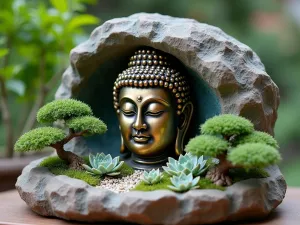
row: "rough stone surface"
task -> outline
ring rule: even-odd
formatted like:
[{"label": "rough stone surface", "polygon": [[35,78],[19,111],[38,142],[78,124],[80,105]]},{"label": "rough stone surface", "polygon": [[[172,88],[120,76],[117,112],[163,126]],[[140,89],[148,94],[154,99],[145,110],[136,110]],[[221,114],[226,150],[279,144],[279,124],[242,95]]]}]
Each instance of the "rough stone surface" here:
[{"label": "rough stone surface", "polygon": [[86,141],[81,137],[75,137],[77,138],[73,138],[71,141],[64,145],[64,149],[67,151],[71,151],[78,155],[82,156],[86,156],[90,154],[91,152],[87,145]]},{"label": "rough stone surface", "polygon": [[261,218],[266,216],[281,203],[285,195],[286,189],[286,184],[284,179],[277,166],[269,167],[267,170],[270,175],[268,178],[250,179],[236,183],[228,188],[224,191],[214,190],[193,190],[183,194],[176,193],[166,190],[160,190],[149,192],[134,191],[125,193],[118,194],[109,190],[92,187],[80,180],[74,179],[64,176],[54,176],[48,169],[41,167],[37,167],[41,160],[37,160],[25,167],[21,176],[17,179],[16,187],[21,197],[29,206],[32,210],[41,215],[46,216],[55,216],[63,219],[89,222],[114,221],[131,222],[141,224],[162,224],[169,225],[202,224],[210,224],[225,221],[232,221],[255,218]]},{"label": "rough stone surface", "polygon": [[141,46],[149,46],[166,52],[176,57],[186,66],[196,72],[199,78],[203,79],[216,94],[221,105],[221,112],[240,115],[250,119],[255,125],[256,129],[268,132],[273,135],[273,130],[277,116],[277,110],[279,103],[279,93],[278,88],[266,72],[264,67],[259,58],[250,48],[224,33],[221,29],[189,19],[177,18],[155,14],[138,13],[128,17],[109,20],[94,30],[88,40],[72,50],[70,58],[70,66],[63,75],[62,83],[56,94],[56,98],[70,98],[76,96],[76,93],[95,71],[108,60],[114,59],[118,55]]}]

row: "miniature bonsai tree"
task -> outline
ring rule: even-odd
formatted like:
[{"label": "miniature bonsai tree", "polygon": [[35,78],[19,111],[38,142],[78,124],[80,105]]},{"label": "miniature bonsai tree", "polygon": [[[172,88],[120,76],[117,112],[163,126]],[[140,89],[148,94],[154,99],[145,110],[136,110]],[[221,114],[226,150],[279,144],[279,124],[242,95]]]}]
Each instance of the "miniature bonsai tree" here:
[{"label": "miniature bonsai tree", "polygon": [[45,124],[52,124],[57,121],[62,121],[69,128],[67,133],[62,129],[51,127],[42,127],[31,130],[20,137],[15,144],[14,149],[19,152],[34,151],[42,150],[45,146],[53,147],[56,151],[59,158],[67,162],[71,169],[82,169],[82,164],[85,163],[83,159],[72,152],[64,150],[64,145],[74,138],[81,136],[87,136],[97,134],[101,134],[106,133],[107,127],[103,121],[93,116],[93,113],[90,107],[86,104],[80,101],[72,99],[64,99],[62,100],[56,100],[47,104],[40,109],[37,114],[37,122]]},{"label": "miniature bonsai tree", "polygon": [[212,180],[216,184],[222,186],[227,186],[232,184],[232,180],[228,175],[230,169],[235,168],[243,168],[247,169],[254,168],[262,168],[279,162],[281,158],[277,149],[279,148],[277,141],[270,135],[266,133],[254,130],[254,126],[248,119],[234,115],[228,114],[224,114],[207,120],[201,127],[201,135],[198,136],[190,140],[185,149],[186,151],[196,155],[205,155],[217,158],[219,160],[219,164],[212,168],[207,172],[206,177]]}]

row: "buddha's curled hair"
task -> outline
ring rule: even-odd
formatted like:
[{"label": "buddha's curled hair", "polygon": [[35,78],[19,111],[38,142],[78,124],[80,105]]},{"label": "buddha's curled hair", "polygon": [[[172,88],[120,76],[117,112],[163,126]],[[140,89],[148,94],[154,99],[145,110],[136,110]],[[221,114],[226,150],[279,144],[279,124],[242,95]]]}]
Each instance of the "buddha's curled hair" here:
[{"label": "buddha's curled hair", "polygon": [[186,79],[179,71],[176,71],[175,67],[172,62],[166,54],[160,51],[156,50],[151,50],[139,50],[135,52],[134,56],[131,57],[129,64],[128,63],[129,68],[120,73],[114,84],[113,91],[114,108],[119,114],[119,105],[118,98],[121,87],[135,87],[139,88],[156,87],[161,87],[169,90],[176,99],[177,109],[177,114],[180,115],[182,110],[183,105],[190,100],[190,88]]}]

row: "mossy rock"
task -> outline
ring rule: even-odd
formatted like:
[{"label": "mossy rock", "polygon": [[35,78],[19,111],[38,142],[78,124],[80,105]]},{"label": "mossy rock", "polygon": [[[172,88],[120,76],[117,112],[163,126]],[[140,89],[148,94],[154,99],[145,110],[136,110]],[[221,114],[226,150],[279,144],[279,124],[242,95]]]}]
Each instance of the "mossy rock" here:
[{"label": "mossy rock", "polygon": [[[270,203],[271,207],[266,215],[280,203],[284,197],[286,186],[282,175],[277,166],[265,168],[269,175],[267,178],[259,179],[250,179],[238,182],[228,187],[223,191],[213,189],[199,190],[195,190],[185,194],[173,192],[168,190],[144,191],[137,191],[119,194],[105,189],[94,187],[81,180],[71,178],[67,176],[57,176],[50,172],[47,168],[40,166],[42,160],[32,161],[24,170],[16,183],[16,187],[21,197],[28,205],[33,210],[39,214],[45,216],[53,217],[58,210],[62,210],[65,219],[89,222],[105,222],[112,221],[115,217],[111,216],[109,220],[103,221],[103,215],[108,215],[107,212],[112,213],[116,216],[124,215],[124,208],[134,216],[138,211],[141,216],[147,215],[148,218],[152,218],[153,212],[157,212],[157,215],[162,215],[161,212],[167,210],[169,216],[165,219],[168,220],[179,213],[188,212],[193,218],[200,213],[202,217],[207,215],[207,210],[199,210],[199,207],[190,207],[191,205],[198,206],[202,209],[210,209],[209,213],[215,215],[215,213],[230,213],[235,216],[242,209],[241,216],[245,215],[245,206],[249,213],[253,212],[253,203],[258,202],[263,203],[258,205],[260,209],[256,208],[257,212],[265,212],[265,205]],[[65,215],[74,215],[75,211],[78,217],[65,217]],[[92,221],[90,215],[95,215],[97,220]],[[183,224],[181,219],[176,225]],[[152,224],[164,224],[161,222],[156,222]],[[60,167],[58,162],[55,167]],[[206,183],[206,178],[201,181]],[[168,207],[172,201],[172,207]],[[82,209],[85,211],[79,211],[76,209]],[[194,213],[190,213],[191,208]],[[235,213],[230,210],[235,209]]]},{"label": "mossy rock", "polygon": [[[51,156],[51,157],[46,158],[41,162],[39,166],[49,168],[50,172],[56,175],[63,175],[67,176],[71,178],[79,179],[86,182],[87,183],[92,186],[96,186],[100,184],[101,180],[102,179],[98,176],[97,176],[90,174],[83,170],[78,170],[70,169],[65,161],[61,160],[59,157],[55,156]],[[88,163],[87,159],[84,160]]]},{"label": "mossy rock", "polygon": [[[71,178],[79,179],[86,182],[87,183],[92,186],[96,186],[100,185],[101,181],[101,177],[97,175],[93,175],[89,173],[88,173],[84,170],[77,170],[69,169],[69,168],[66,162],[62,160],[57,156],[50,156],[52,157],[45,158],[39,165],[39,166],[49,168],[50,172],[56,175],[63,175],[67,176]],[[120,171],[120,175],[115,178],[126,176],[128,176],[134,173],[134,169],[129,166],[125,163],[124,163]],[[89,163],[88,157],[83,157],[87,165],[91,165]]]}]

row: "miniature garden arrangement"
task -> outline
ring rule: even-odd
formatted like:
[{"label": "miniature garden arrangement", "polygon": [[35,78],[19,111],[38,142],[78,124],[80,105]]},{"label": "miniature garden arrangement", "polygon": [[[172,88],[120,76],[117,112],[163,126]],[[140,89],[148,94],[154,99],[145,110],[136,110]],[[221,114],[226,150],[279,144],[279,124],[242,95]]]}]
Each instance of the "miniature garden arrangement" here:
[{"label": "miniature garden arrangement", "polygon": [[[180,156],[178,160],[169,156],[167,166],[162,166],[163,172],[158,169],[143,172],[143,176],[134,176],[136,184],[131,190],[149,191],[167,189],[178,192],[184,192],[194,189],[225,189],[217,186],[230,186],[235,179],[260,178],[269,176],[263,169],[266,166],[278,163],[280,159],[280,155],[277,149],[279,147],[275,139],[267,133],[255,131],[253,125],[249,120],[235,115],[224,114],[207,120],[201,127],[202,134],[190,140],[185,149],[188,153]],[[15,151],[21,151],[40,150],[47,146],[53,147],[57,151],[57,156],[52,156],[43,160],[40,165],[47,168],[56,175],[65,175],[85,181],[94,186],[104,187],[101,180],[106,176],[117,179],[133,175],[135,170],[121,161],[119,156],[114,158],[110,154],[98,153],[96,155],[90,154],[87,160],[71,152],[65,151],[63,146],[73,138],[84,135],[103,134],[107,129],[105,123],[94,116],[89,106],[79,101],[72,99],[64,100],[56,100],[42,107],[37,114],[37,120],[42,123],[53,123],[59,120],[64,122],[69,129],[67,135],[62,129],[51,127],[43,127],[37,128],[21,136],[15,145]],[[243,177],[239,177],[233,169],[242,169]],[[229,176],[230,168],[233,176]],[[142,175],[139,170],[137,174]],[[204,179],[200,179],[202,175]]]},{"label": "miniature garden arrangement", "polygon": [[[281,161],[278,143],[272,136],[276,116],[278,93],[277,87],[266,73],[257,56],[247,47],[213,27],[190,20],[152,14],[137,14],[130,17],[109,21],[96,29],[90,39],[71,52],[71,66],[63,76],[62,84],[56,94],[57,99],[45,105],[38,111],[37,118],[38,122],[47,126],[34,129],[21,136],[15,144],[15,150],[20,152],[41,150],[45,147],[52,147],[57,154],[33,162],[24,169],[16,184],[21,197],[33,211],[45,216],[55,216],[63,219],[92,222],[113,221],[131,222],[142,224],[205,224],[265,217],[280,204],[285,195],[286,185],[282,175],[276,165]],[[105,58],[101,58],[103,54],[117,51],[126,41],[111,45],[110,36],[118,35],[121,40],[131,40],[132,35],[137,35],[136,40],[140,38],[133,25],[137,22],[148,24],[160,24],[167,29],[159,30],[161,26],[152,26],[153,31],[161,36],[159,40],[149,34],[148,30],[142,27],[138,29],[144,39],[132,46],[132,54],[127,65],[114,76],[110,75],[118,67],[106,66]],[[196,45],[205,47],[213,39],[221,44],[209,47],[206,56],[195,46],[194,51],[199,51],[193,62],[181,56],[191,54],[188,46]],[[189,30],[200,34],[193,42],[184,35],[171,33],[180,24]],[[229,54],[233,54],[231,58],[245,72],[230,71],[224,66]],[[91,90],[102,90],[96,94],[105,96],[111,84],[113,100],[109,104],[106,98],[99,99]],[[178,38],[187,45],[173,46]],[[120,62],[128,59],[120,54]],[[72,92],[83,88],[83,92],[75,93]],[[236,55],[233,46],[241,52]],[[131,26],[124,27],[126,20]],[[236,86],[244,92],[235,91]],[[255,79],[259,80],[260,85],[256,85]],[[116,118],[111,117],[114,109]],[[211,62],[211,56],[218,66]],[[262,100],[256,101],[259,95]],[[83,82],[90,78],[91,82]]]}]

